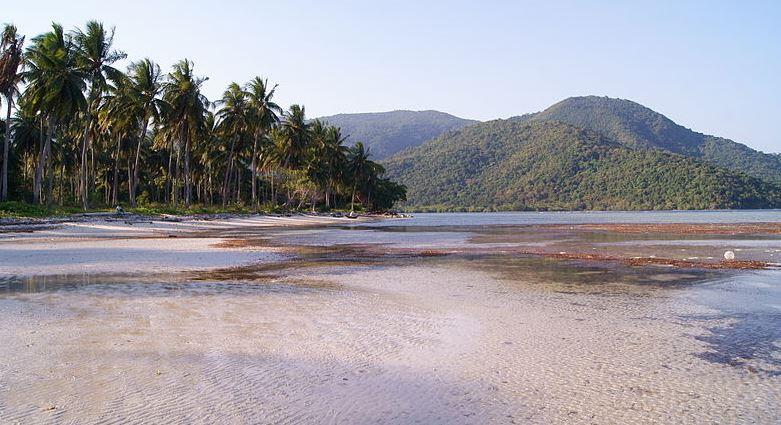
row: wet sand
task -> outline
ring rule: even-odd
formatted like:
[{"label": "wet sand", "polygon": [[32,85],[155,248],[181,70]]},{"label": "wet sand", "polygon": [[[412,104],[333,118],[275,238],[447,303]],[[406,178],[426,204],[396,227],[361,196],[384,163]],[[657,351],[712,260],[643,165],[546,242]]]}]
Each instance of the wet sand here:
[{"label": "wet sand", "polygon": [[254,232],[262,235],[263,229],[314,226],[344,222],[348,219],[300,215],[290,217],[252,216],[220,220],[203,220],[195,219],[176,221],[152,220],[96,220],[50,224],[0,226],[0,275],[9,275],[95,273],[131,273],[174,272],[187,270],[206,269],[261,262],[278,261],[283,258],[272,250],[232,249],[224,244],[220,250],[213,246],[223,244],[232,232]]},{"label": "wet sand", "polygon": [[[227,251],[240,259],[196,269],[188,265],[141,275],[115,271],[38,276],[29,264],[25,273],[0,279],[0,422],[24,423],[470,423],[777,423],[781,417],[781,345],[778,271],[712,270],[645,265],[633,268],[619,261],[585,261],[499,251],[495,244],[527,244],[540,235],[493,229],[472,233],[457,228],[445,235],[340,229],[226,227],[221,232],[232,236],[215,244],[207,232],[190,238],[208,240],[204,248],[218,257]],[[547,234],[545,249],[560,249],[562,245],[593,248],[569,234],[554,240]],[[619,251],[627,239],[612,238],[598,250]],[[249,260],[246,253],[281,255],[282,259]],[[373,240],[378,244],[333,243],[352,239]],[[656,233],[652,247],[665,238]]]}]

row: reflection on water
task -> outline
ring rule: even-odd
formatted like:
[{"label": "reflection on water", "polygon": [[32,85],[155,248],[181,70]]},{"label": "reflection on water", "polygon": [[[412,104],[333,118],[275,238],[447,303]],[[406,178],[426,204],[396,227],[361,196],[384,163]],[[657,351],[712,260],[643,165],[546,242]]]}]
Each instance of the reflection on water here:
[{"label": "reflection on water", "polygon": [[113,275],[84,273],[79,275],[43,275],[0,277],[0,299],[3,294],[9,295],[30,294],[45,292],[75,292],[111,296],[136,296],[140,297],[161,296],[181,296],[216,295],[224,294],[235,296],[280,293],[296,294],[320,290],[326,287],[323,283],[299,281],[292,282],[264,279],[256,281],[248,280],[234,280],[206,279],[188,274],[154,275]]},{"label": "reflection on water", "polygon": [[109,282],[121,283],[130,283],[129,276],[115,276],[96,274],[84,273],[76,275],[42,275],[20,276],[0,276],[0,294],[5,293],[32,293],[52,291],[64,291],[75,290],[85,286],[101,285],[105,285]]},{"label": "reflection on water", "polygon": [[[706,361],[741,366],[750,360],[765,364],[766,368],[750,367],[771,374],[778,374],[781,366],[781,271],[729,272],[651,266],[631,267],[615,262],[566,261],[522,254],[499,254],[496,248],[512,245],[520,246],[551,247],[553,251],[579,249],[587,251],[612,249],[642,255],[658,252],[688,257],[711,255],[718,257],[726,246],[745,248],[739,255],[753,255],[771,261],[778,256],[779,236],[735,235],[620,234],[605,232],[569,232],[565,229],[544,230],[520,226],[532,223],[579,223],[610,222],[622,219],[638,222],[680,222],[779,221],[780,211],[737,212],[591,213],[545,213],[415,215],[414,219],[394,220],[350,226],[304,229],[264,230],[260,233],[234,232],[231,236],[257,242],[257,246],[282,245],[297,249],[297,258],[290,261],[199,273],[164,275],[114,275],[12,276],[0,277],[0,296],[54,291],[126,296],[231,295],[278,293],[296,294],[324,290],[323,284],[309,281],[291,281],[291,276],[303,270],[327,269],[329,273],[349,274],[356,267],[384,267],[431,263],[439,265],[466,267],[488,272],[504,281],[524,283],[514,290],[547,289],[554,293],[584,295],[586,304],[590,294],[684,299],[707,307],[714,312],[703,315],[681,315],[681,320],[702,325],[709,332],[693,337],[706,344],[707,351],[693,354]],[[384,250],[388,248],[423,249],[445,249],[479,247],[485,251],[450,253],[444,257],[406,256]]]},{"label": "reflection on water", "polygon": [[618,223],[742,223],[777,222],[781,221],[781,210],[713,210],[709,211],[650,211],[628,212],[593,211],[559,212],[509,212],[487,213],[417,213],[411,218],[381,221],[373,225],[384,227],[413,226],[451,226],[518,225],[541,224],[579,224]]},{"label": "reflection on water", "polygon": [[480,263],[481,269],[499,274],[504,279],[544,285],[558,291],[566,291],[573,290],[578,292],[595,291],[603,291],[606,286],[622,286],[625,293],[632,293],[638,288],[678,288],[707,283],[724,275],[726,273],[704,270],[694,270],[654,267],[631,267],[613,263],[574,261],[564,261],[556,259],[533,256],[493,256]]}]

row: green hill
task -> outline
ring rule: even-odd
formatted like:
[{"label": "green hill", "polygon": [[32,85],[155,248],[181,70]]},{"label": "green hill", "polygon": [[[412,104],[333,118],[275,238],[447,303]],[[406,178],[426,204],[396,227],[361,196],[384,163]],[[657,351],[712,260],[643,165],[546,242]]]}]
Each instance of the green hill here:
[{"label": "green hill", "polygon": [[385,161],[387,176],[406,185],[408,189],[408,206],[415,208],[429,207],[452,210],[487,209],[510,210],[617,210],[758,208],[781,207],[781,188],[773,184],[681,155],[654,149],[635,149],[595,132],[561,122],[511,119],[481,123],[441,136],[418,147],[405,151]]},{"label": "green hill", "polygon": [[341,114],[318,118],[334,126],[341,127],[343,135],[348,135],[347,144],[351,145],[358,141],[362,141],[370,150],[375,159],[383,159],[409,147],[417,146],[428,140],[438,136],[446,132],[459,129],[477,122],[472,120],[464,119],[438,111],[398,111],[371,113]]},{"label": "green hill", "polygon": [[629,147],[657,149],[688,156],[772,182],[781,184],[781,158],[777,155],[766,154],[730,140],[695,132],[677,124],[663,115],[637,103],[627,100],[593,96],[569,98],[553,105],[544,111],[518,118],[520,120],[543,121],[560,121],[579,127],[593,130]]}]

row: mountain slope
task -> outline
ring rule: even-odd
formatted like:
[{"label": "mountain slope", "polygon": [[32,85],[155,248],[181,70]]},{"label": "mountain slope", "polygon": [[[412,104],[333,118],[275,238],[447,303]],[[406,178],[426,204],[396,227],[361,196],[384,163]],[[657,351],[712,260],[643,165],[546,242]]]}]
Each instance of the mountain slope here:
[{"label": "mountain slope", "polygon": [[414,207],[436,206],[446,209],[503,209],[507,210],[544,209],[620,209],[624,210],[653,209],[763,208],[781,206],[781,187],[680,155],[653,149],[633,149],[592,131],[555,121],[498,120],[474,125],[440,137],[388,159],[385,163],[388,177],[407,185],[409,204]]},{"label": "mountain slope", "polygon": [[375,159],[383,159],[409,147],[417,146],[428,140],[438,136],[446,132],[462,128],[477,122],[472,120],[464,119],[438,111],[398,111],[371,113],[343,114],[318,118],[332,125],[341,127],[343,135],[348,136],[347,144],[351,145],[361,140],[371,151]]},{"label": "mountain slope", "polygon": [[634,102],[627,100],[593,96],[569,98],[553,105],[544,111],[519,118],[519,120],[540,121],[559,121],[598,132],[613,140],[630,147],[658,149],[697,158],[715,165],[737,171],[781,185],[781,158],[776,155],[766,154],[730,140],[695,132],[677,124],[663,115]]}]

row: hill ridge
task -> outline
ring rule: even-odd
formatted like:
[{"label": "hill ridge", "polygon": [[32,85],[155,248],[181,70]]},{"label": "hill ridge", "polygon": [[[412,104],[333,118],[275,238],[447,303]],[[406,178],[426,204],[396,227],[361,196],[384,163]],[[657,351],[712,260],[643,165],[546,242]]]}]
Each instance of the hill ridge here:
[{"label": "hill ridge", "polygon": [[435,110],[428,110],[416,111],[401,109],[393,111],[352,113],[344,113],[317,118],[332,125],[341,127],[343,135],[348,137],[347,144],[352,144],[361,141],[370,149],[375,159],[384,159],[407,148],[417,146],[446,132],[473,124],[478,121],[461,118],[448,113]]},{"label": "hill ridge", "polygon": [[740,173],[721,168],[687,156],[657,149],[637,149],[623,144],[595,131],[552,120],[508,120],[487,121],[442,136],[390,158],[385,162],[388,176],[408,186],[408,206],[417,209],[424,207],[446,210],[605,210],[754,208],[781,207],[781,187]]}]

